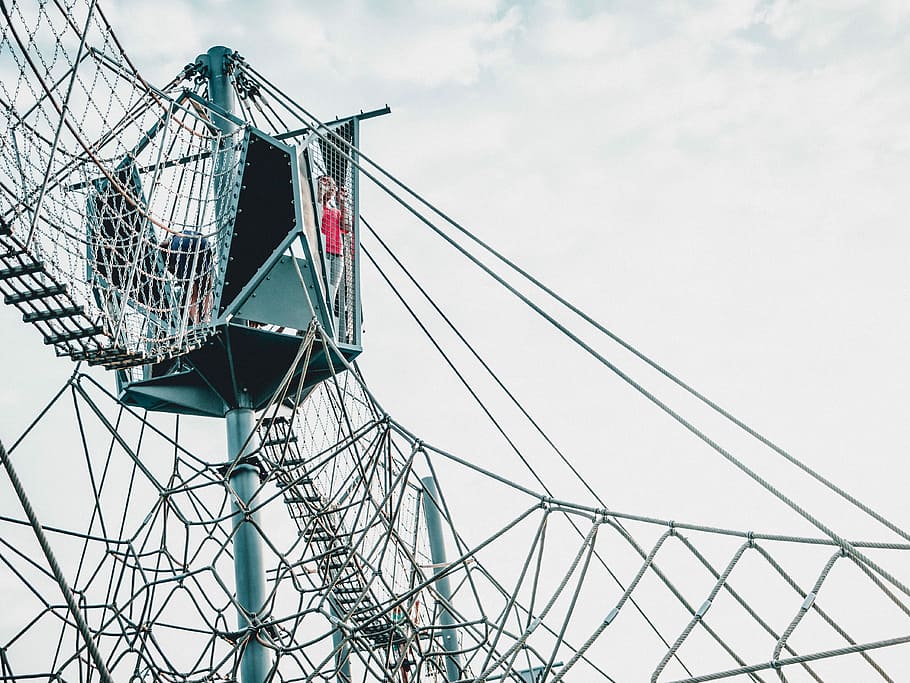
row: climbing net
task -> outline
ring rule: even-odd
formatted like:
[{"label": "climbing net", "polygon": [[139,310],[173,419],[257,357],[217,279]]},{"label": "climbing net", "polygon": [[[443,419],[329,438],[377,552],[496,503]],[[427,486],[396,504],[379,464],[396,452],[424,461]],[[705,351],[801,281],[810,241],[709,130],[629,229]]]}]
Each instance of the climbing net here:
[{"label": "climbing net", "polygon": [[219,249],[231,205],[228,199],[239,160],[237,146],[241,133],[215,127],[210,112],[193,100],[185,83],[194,73],[192,64],[163,89],[153,88],[141,78],[122,49],[96,1],[80,0],[73,2],[4,2],[0,35],[0,284],[8,302],[16,304],[60,354],[109,365],[131,365],[182,353],[209,335],[211,301],[220,266]]},{"label": "climbing net", "polygon": [[[831,540],[700,526],[556,499],[422,440],[381,409],[355,368],[340,368],[291,410],[285,385],[257,424],[259,488],[247,509],[264,541],[267,596],[260,611],[238,629],[232,555],[237,526],[230,463],[215,455],[208,428],[183,417],[168,425],[119,406],[90,376],[74,375],[3,462],[35,519],[25,519],[8,492],[0,514],[0,585],[11,599],[0,620],[0,671],[5,680],[91,680],[102,670],[113,680],[237,680],[239,661],[253,640],[267,648],[275,680],[426,681],[457,680],[641,680],[668,681],[747,680],[900,680],[903,659],[895,654],[910,636],[885,637],[885,626],[910,617],[906,587],[868,558],[868,553],[906,565],[910,545],[853,539],[841,547]],[[29,463],[40,472],[50,458],[69,487],[65,494],[43,495],[39,486],[24,486],[15,471]],[[300,362],[333,342],[314,327],[301,342]],[[36,546],[35,522],[43,523],[44,546]],[[42,446],[49,429],[57,446],[52,452]],[[478,496],[497,503],[476,511]]]}]

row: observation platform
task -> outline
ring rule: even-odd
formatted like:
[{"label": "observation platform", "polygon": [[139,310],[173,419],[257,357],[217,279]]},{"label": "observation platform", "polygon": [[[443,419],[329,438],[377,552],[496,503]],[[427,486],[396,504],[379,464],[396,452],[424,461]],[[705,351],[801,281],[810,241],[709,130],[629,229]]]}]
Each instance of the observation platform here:
[{"label": "observation platform", "polygon": [[[228,217],[221,221],[224,227],[211,239],[187,233],[173,236],[164,246],[165,262],[184,262],[184,272],[175,273],[182,289],[176,298],[182,308],[174,320],[178,328],[208,331],[204,342],[176,356],[118,372],[119,397],[125,404],[150,410],[221,417],[241,400],[255,410],[265,406],[293,368],[287,395],[305,397],[312,386],[335,373],[344,372],[344,362],[353,360],[361,351],[360,309],[356,178],[351,164],[317,141],[295,147],[250,127],[238,131],[236,148],[218,152],[231,158],[220,166],[237,170],[224,173],[230,186],[218,194],[229,206],[217,208]],[[315,343],[304,367],[294,366],[307,331],[315,321],[332,343]],[[348,120],[335,140],[341,145],[351,145],[356,135],[356,121]],[[316,226],[335,219],[335,240]]]},{"label": "observation platform", "polygon": [[[299,129],[290,130],[266,117],[262,131],[247,104],[266,105],[260,84],[236,52],[216,46],[187,66],[167,90],[139,89],[112,136],[109,122],[88,105],[77,117],[86,126],[59,141],[59,154],[48,142],[46,100],[42,98],[5,121],[14,146],[0,147],[6,165],[0,176],[0,292],[7,304],[15,306],[58,355],[116,371],[119,397],[127,405],[159,411],[221,417],[237,406],[260,408],[285,379],[308,330],[317,325],[325,347],[316,343],[307,368],[297,369],[290,379],[293,393],[305,396],[307,388],[343,368],[361,352],[361,320],[358,182],[359,121],[388,111],[366,112],[325,123],[298,116]],[[95,80],[87,79],[80,101],[92,102]]]}]

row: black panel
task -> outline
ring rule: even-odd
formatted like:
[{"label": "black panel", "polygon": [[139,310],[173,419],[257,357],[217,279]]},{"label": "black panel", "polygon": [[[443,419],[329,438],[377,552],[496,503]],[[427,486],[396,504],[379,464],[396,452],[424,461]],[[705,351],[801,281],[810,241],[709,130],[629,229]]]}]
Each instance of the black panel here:
[{"label": "black panel", "polygon": [[238,202],[238,207],[219,311],[220,315],[234,300],[268,258],[295,227],[295,213],[291,159],[289,153],[251,132]]}]

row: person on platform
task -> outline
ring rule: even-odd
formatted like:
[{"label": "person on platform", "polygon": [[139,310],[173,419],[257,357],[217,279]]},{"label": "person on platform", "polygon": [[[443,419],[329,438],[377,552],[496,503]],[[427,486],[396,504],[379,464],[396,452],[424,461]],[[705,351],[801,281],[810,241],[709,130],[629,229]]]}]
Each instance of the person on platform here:
[{"label": "person on platform", "polygon": [[334,310],[336,297],[344,268],[344,244],[350,231],[346,191],[344,187],[338,189],[334,179],[327,174],[318,178],[317,199],[322,208],[321,231],[324,236],[328,287],[327,298],[330,311]]},{"label": "person on platform", "polygon": [[184,295],[183,299],[187,312],[187,321],[192,324],[197,324],[210,318],[212,305],[213,249],[210,243],[201,233],[191,230],[184,230],[171,236],[162,242],[161,247],[164,253],[166,267],[183,287]]}]

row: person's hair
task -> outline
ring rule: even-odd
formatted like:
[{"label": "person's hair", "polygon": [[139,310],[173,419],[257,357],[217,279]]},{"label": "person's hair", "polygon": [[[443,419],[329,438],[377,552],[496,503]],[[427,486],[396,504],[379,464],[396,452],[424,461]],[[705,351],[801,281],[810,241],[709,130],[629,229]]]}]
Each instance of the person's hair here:
[{"label": "person's hair", "polygon": [[[322,174],[317,179],[317,201],[321,203],[325,202],[330,195],[337,192],[337,186],[331,175],[327,174]],[[328,183],[322,182],[327,179]]]}]

